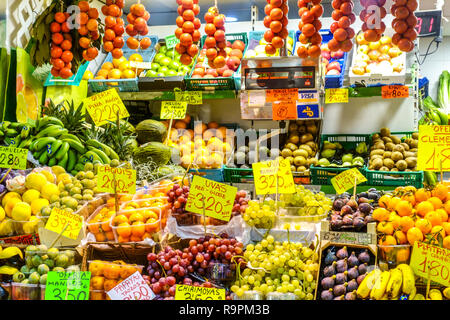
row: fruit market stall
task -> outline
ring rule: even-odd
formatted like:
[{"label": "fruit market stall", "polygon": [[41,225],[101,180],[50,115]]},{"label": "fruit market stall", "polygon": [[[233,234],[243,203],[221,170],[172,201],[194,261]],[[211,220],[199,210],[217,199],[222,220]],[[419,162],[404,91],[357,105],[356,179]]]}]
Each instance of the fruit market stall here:
[{"label": "fruit market stall", "polygon": [[424,56],[420,49],[426,38],[442,43],[441,24],[442,10],[422,11],[417,0],[334,0],[330,2],[315,0],[252,2],[250,21],[232,23],[236,9],[224,1],[209,4],[196,0],[170,0],[171,19],[159,12],[149,0],[70,1],[48,0],[48,5],[37,8],[24,25],[17,24],[17,9],[7,23],[23,37],[10,40],[1,56],[6,75],[0,137],[0,300],[450,300],[449,264],[450,240],[450,188],[447,149],[450,134],[449,71],[439,70],[437,94],[428,89],[429,79],[420,79],[430,47]]}]

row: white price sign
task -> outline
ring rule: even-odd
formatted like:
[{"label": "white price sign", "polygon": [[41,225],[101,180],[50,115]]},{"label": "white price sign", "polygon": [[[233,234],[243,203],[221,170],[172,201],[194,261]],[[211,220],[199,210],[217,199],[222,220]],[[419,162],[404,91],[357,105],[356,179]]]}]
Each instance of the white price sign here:
[{"label": "white price sign", "polygon": [[111,300],[150,300],[154,299],[155,295],[151,289],[147,284],[138,271],[137,271],[132,275],[128,277],[128,278],[121,282],[108,292],[107,293]]}]

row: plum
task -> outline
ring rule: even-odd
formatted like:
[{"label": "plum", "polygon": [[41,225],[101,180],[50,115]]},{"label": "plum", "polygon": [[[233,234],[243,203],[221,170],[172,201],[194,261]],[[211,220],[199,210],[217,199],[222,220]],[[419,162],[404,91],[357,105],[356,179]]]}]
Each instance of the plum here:
[{"label": "plum", "polygon": [[336,270],[339,274],[340,273],[347,271],[348,267],[347,263],[347,259],[345,258],[346,259],[338,260],[336,263]]},{"label": "plum", "polygon": [[333,289],[330,288],[330,289],[322,291],[321,294],[321,299],[324,300],[333,300],[334,296],[333,293]]},{"label": "plum", "polygon": [[350,214],[353,214],[353,208],[348,205],[344,205],[341,209],[340,213],[342,217],[343,216]]},{"label": "plum", "polygon": [[335,275],[336,273],[336,261],[334,261],[331,265],[324,268],[323,273],[325,277],[329,277]]},{"label": "plum", "polygon": [[333,288],[333,294],[336,296],[340,296],[345,294],[346,292],[347,283],[345,283],[343,284],[335,285]]},{"label": "plum", "polygon": [[337,261],[337,257],[336,256],[331,250],[332,249],[328,249],[327,254],[324,261],[326,265],[330,265],[335,261]]},{"label": "plum", "polygon": [[340,211],[345,204],[343,200],[341,199],[336,199],[333,204],[333,210]]},{"label": "plum", "polygon": [[370,255],[368,253],[367,248],[366,250],[362,252],[358,255],[358,259],[360,262],[361,263],[369,263],[370,259]]},{"label": "plum", "polygon": [[358,273],[361,274],[365,274],[367,271],[367,263],[363,263],[359,265],[358,268]]},{"label": "plum", "polygon": [[321,282],[322,288],[326,290],[332,288],[335,284],[335,279],[338,276],[334,275],[333,276],[324,278]]},{"label": "plum", "polygon": [[358,284],[356,280],[354,279],[352,279],[352,280],[348,282],[347,287],[347,292],[351,292],[357,290],[358,288]]},{"label": "plum", "polygon": [[348,257],[348,254],[347,247],[345,246],[343,247],[337,251],[336,255],[338,259],[343,259]]},{"label": "plum", "polygon": [[371,213],[373,209],[371,205],[368,203],[360,203],[358,207],[358,210],[363,213],[365,214],[369,214]]},{"label": "plum", "polygon": [[339,284],[344,284],[347,280],[347,273],[348,273],[346,270],[345,272],[339,273],[336,274],[335,277],[334,281],[336,285]]}]

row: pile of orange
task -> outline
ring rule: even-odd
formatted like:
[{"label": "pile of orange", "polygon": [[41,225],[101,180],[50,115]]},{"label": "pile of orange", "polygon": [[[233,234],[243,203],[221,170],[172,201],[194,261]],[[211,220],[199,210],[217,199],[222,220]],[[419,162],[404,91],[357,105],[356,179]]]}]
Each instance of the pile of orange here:
[{"label": "pile of orange", "polygon": [[87,224],[87,229],[93,234],[98,242],[113,241],[115,240],[114,234],[110,225],[111,220],[115,212],[113,207],[104,206]]},{"label": "pile of orange", "polygon": [[106,294],[106,292],[112,289],[118,284],[133,274],[137,271],[141,273],[143,267],[135,264],[127,264],[123,261],[119,260],[117,261],[109,262],[98,260],[89,261],[89,266],[88,271],[91,271],[90,290],[90,300],[111,300]]},{"label": "pile of orange", "polygon": [[372,216],[378,222],[377,227],[377,231],[381,236],[379,242],[380,245],[398,245],[407,244],[414,245],[414,241],[422,241],[439,246],[441,240],[444,248],[450,249],[450,190],[448,186],[440,182],[432,191],[423,188],[419,189],[410,186],[398,188],[391,194],[383,195],[379,200],[379,208],[375,209]]},{"label": "pile of orange", "polygon": [[[137,77],[143,70],[131,67],[130,62],[143,62],[143,57],[138,54],[132,54],[127,61],[125,56],[118,58],[113,58],[111,62],[105,62],[97,73],[94,79],[99,80],[105,80],[128,79],[132,79]],[[111,85],[117,85],[117,83],[111,83]]]}]

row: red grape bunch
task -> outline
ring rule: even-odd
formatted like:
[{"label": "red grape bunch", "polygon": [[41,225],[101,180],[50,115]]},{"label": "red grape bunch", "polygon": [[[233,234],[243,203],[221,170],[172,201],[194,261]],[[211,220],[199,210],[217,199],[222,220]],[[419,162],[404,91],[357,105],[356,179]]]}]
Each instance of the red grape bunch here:
[{"label": "red grape bunch", "polygon": [[180,186],[179,184],[175,184],[172,188],[167,194],[169,198],[168,201],[171,206],[171,209],[173,213],[184,213],[186,204],[189,194],[189,190],[190,190],[189,186]]}]

